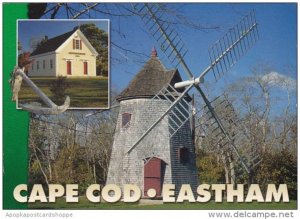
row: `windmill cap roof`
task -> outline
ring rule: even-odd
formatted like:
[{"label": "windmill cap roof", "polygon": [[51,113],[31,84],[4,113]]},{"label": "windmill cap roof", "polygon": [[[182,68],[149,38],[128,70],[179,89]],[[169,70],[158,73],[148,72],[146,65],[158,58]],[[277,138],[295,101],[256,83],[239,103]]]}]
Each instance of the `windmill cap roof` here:
[{"label": "windmill cap roof", "polygon": [[[161,62],[157,56],[152,56],[153,49],[151,53],[151,58],[147,61],[143,67],[138,73],[130,82],[128,86],[118,95],[116,99],[120,101],[128,99],[145,98],[150,98],[154,96],[164,87],[168,84],[174,86],[175,83],[182,81],[182,79],[177,69],[167,70]],[[177,89],[178,92],[182,92],[184,89]],[[190,96],[189,99],[190,101]]]}]

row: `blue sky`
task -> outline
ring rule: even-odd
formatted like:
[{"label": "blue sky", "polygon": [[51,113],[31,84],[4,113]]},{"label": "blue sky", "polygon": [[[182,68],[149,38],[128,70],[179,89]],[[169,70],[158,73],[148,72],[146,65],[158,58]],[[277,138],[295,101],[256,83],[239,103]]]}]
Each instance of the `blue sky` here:
[{"label": "blue sky", "polygon": [[[208,48],[214,44],[226,31],[241,19],[243,15],[253,9],[255,10],[258,23],[259,23],[259,31],[260,39],[254,46],[237,64],[226,77],[238,77],[246,74],[255,63],[262,61],[270,63],[276,71],[283,72],[286,66],[292,66],[296,67],[296,51],[297,53],[296,40],[297,27],[296,20],[296,4],[180,4],[182,5],[174,4],[172,7],[180,11],[188,16],[196,22],[203,23],[209,25],[220,25],[220,29],[208,31],[207,32],[178,27],[178,31],[186,45],[189,51],[185,59],[195,75],[199,75],[201,71],[205,69],[209,63]],[[149,54],[152,46],[159,48],[154,39],[143,30],[143,23],[137,18],[134,24],[126,22],[120,25],[129,33],[126,39],[115,39],[121,44],[125,44],[132,50],[136,48],[140,52]],[[128,60],[130,67],[124,65],[116,68],[115,76],[124,80],[125,85],[138,70],[142,64],[136,64],[129,56]],[[158,48],[159,57],[167,67],[172,67],[163,53]],[[112,48],[112,55],[128,55],[123,52]],[[112,33],[112,41],[115,37]],[[113,73],[115,66],[112,66]],[[296,78],[296,74],[291,77]],[[114,27],[113,21],[111,26]],[[132,67],[135,65],[139,67]]]},{"label": "blue sky", "polygon": [[[174,26],[189,50],[185,60],[195,76],[198,76],[209,64],[208,48],[214,44],[226,31],[237,23],[242,17],[253,9],[255,10],[256,18],[258,22],[260,39],[238,62],[224,77],[222,81],[213,86],[220,87],[225,86],[227,82],[235,81],[250,74],[250,69],[261,62],[270,64],[272,71],[288,77],[297,80],[297,3],[275,3],[271,4],[261,3],[234,3],[230,4],[220,3],[183,3],[181,4],[168,4],[171,9],[185,15],[191,21],[206,26],[218,26],[221,28],[209,30],[198,30],[178,25]],[[157,48],[159,58],[168,68],[172,67],[165,55],[160,51],[159,46],[153,38],[147,31],[139,17],[133,16],[128,16],[122,17],[92,12],[87,16],[80,17],[85,18],[110,19],[110,23],[111,41],[118,45],[130,50],[138,52],[144,55],[135,55],[130,52],[122,50],[115,46],[111,46],[110,53],[112,58],[111,65],[111,80],[112,90],[118,92],[125,88],[130,81],[148,59],[153,45]],[[19,29],[19,38],[22,42],[24,49],[26,43],[31,37],[47,35],[51,37],[70,30],[73,26],[79,25],[77,20],[73,24],[59,25],[52,24],[46,25],[29,25],[24,29]],[[128,4],[103,4],[100,6],[114,13],[119,13],[123,6],[128,6]],[[65,14],[61,13],[58,18],[66,18]],[[185,77],[183,71],[179,69],[184,79]],[[287,71],[288,66],[293,70]]]}]

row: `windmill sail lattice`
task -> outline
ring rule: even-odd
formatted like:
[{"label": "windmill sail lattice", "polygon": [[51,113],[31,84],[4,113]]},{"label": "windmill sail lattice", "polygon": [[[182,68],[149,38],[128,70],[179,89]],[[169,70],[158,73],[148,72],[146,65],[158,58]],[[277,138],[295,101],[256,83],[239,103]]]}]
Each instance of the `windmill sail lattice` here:
[{"label": "windmill sail lattice", "polygon": [[[186,97],[186,95],[193,85],[189,85],[182,93],[179,93],[179,96],[172,102],[167,110],[161,115],[157,118],[157,119],[144,133],[140,134],[140,138],[135,142],[127,152],[128,153],[130,153],[133,149],[139,145],[139,144],[159,123],[163,121],[172,109],[181,101]],[[161,92],[159,92],[153,97],[155,98],[159,98],[159,93]],[[175,134],[178,129],[174,131],[173,130],[173,134],[171,135]]]},{"label": "windmill sail lattice", "polygon": [[259,38],[258,33],[257,25],[255,17],[254,10],[246,16],[236,25],[232,28],[212,46],[209,50],[209,56],[213,73],[216,81],[224,75],[233,65],[237,63],[237,62],[253,45]]},{"label": "windmill sail lattice", "polygon": [[[211,105],[213,106],[224,126],[230,139],[226,137],[218,125],[215,119],[211,114],[206,105],[203,110],[200,111],[204,113],[200,118],[201,121],[198,122],[200,129],[197,131],[204,132],[208,135],[214,140],[213,144],[218,146],[218,151],[224,158],[223,163],[229,163],[229,155],[235,159],[233,160],[240,161],[241,165],[246,164],[246,167],[249,167],[249,171],[261,162],[261,158],[255,145],[251,144],[251,140],[249,134],[249,130],[242,124],[244,124],[238,117],[231,102],[228,99],[226,95],[221,95],[211,101]],[[231,144],[237,145],[237,149],[241,155],[239,160],[236,153],[233,153],[233,149]],[[242,172],[241,170],[239,171],[235,171],[236,175],[235,177]],[[242,144],[244,147],[240,148]],[[232,142],[228,141],[231,139]]]},{"label": "windmill sail lattice", "polygon": [[[182,98],[169,112],[169,118],[170,122],[168,122],[168,124],[170,131],[170,137],[171,137],[187,122],[188,122],[191,116],[192,115],[190,111],[191,109],[190,105],[186,99]],[[154,97],[154,99],[158,99],[160,100],[162,99],[167,100],[172,104],[177,98],[180,94],[172,85],[168,84],[168,85],[162,88]]]},{"label": "windmill sail lattice", "polygon": [[160,45],[161,50],[164,52],[172,64],[176,67],[180,64],[185,70],[188,74],[189,78],[192,78],[193,76],[187,65],[186,65],[184,61],[184,57],[188,51],[185,46],[179,35],[171,24],[172,22],[168,21],[167,17],[165,14],[164,10],[160,4],[150,4],[144,3],[146,4],[133,4],[134,9],[140,16],[145,25],[156,40]]},{"label": "windmill sail lattice", "polygon": [[[213,132],[218,138],[217,144],[221,149],[221,153],[226,153],[226,157],[234,155],[241,164],[248,174],[251,174],[253,166],[259,162],[253,162],[253,157],[247,158],[241,153],[236,145],[238,141],[238,135],[230,129],[235,126],[224,119],[218,112],[219,107],[231,108],[230,104],[221,105],[228,102],[224,101],[220,104],[216,101],[209,101],[199,84],[202,83],[204,78],[207,73],[212,72],[217,80],[233,66],[251,47],[258,39],[258,32],[256,19],[253,11],[242,19],[237,25],[232,28],[218,41],[209,49],[210,65],[200,73],[199,77],[194,77],[184,60],[187,51],[182,40],[176,32],[160,4],[144,4],[134,4],[133,6],[137,14],[139,14],[145,25],[160,45],[162,50],[175,67],[181,66],[189,79],[175,84],[175,88],[186,88],[178,97],[173,96],[172,103],[166,112],[154,123],[148,129],[132,146],[127,153],[130,153],[165,116],[171,114],[172,110],[176,109],[183,113],[182,109],[178,106],[192,87],[196,88],[205,103],[207,112],[214,128]],[[159,96],[165,96],[166,87],[162,91],[164,95],[156,95]],[[189,116],[185,116],[185,120],[189,120]],[[256,151],[251,154],[256,154]]]}]

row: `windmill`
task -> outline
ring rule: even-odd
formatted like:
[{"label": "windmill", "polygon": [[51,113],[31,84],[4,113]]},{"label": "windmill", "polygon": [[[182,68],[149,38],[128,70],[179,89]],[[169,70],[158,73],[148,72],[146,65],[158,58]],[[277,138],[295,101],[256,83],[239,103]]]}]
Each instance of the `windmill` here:
[{"label": "windmill", "polygon": [[[184,60],[187,50],[183,42],[172,26],[163,10],[162,5],[158,4],[133,4],[134,9],[140,16],[143,22],[153,36],[160,45],[162,50],[166,55],[172,64],[176,67],[180,65],[188,77],[188,80],[176,83],[173,88],[170,84],[161,90],[157,96],[160,97],[166,94],[171,89],[184,89],[179,96],[173,98],[170,106],[139,138],[130,148],[126,153],[131,154],[140,144],[147,135],[160,123],[165,119],[168,114],[177,111],[182,112],[182,102],[191,89],[195,88],[202,98],[205,104],[206,117],[210,126],[214,127],[212,132],[217,140],[217,144],[220,149],[220,153],[224,154],[224,163],[231,162],[227,159],[235,159],[249,175],[250,180],[253,174],[253,169],[261,161],[254,147],[250,147],[251,151],[242,153],[237,146],[237,142],[241,139],[248,139],[247,130],[240,135],[235,132],[240,128],[235,124],[239,123],[235,120],[229,124],[232,127],[236,127],[235,131],[229,130],[228,124],[225,118],[218,113],[218,108],[229,108],[232,112],[233,118],[236,118],[233,106],[225,99],[218,102],[217,99],[210,101],[202,88],[202,84],[204,84],[204,78],[208,73],[212,72],[216,81],[217,81],[236,64],[239,59],[246,53],[259,38],[258,31],[258,25],[256,21],[254,10],[247,15],[236,25],[232,28],[219,40],[209,49],[209,53],[210,63],[207,68],[203,70],[199,76],[195,77]],[[175,134],[188,119],[192,115],[187,115],[181,120],[168,124]]]}]

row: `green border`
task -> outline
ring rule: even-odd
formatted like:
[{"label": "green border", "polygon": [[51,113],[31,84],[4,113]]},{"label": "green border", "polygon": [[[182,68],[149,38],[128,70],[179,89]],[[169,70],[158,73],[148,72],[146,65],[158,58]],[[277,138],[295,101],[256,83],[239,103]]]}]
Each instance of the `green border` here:
[{"label": "green border", "polygon": [[18,203],[13,196],[13,191],[16,185],[21,184],[27,184],[27,150],[29,118],[29,114],[27,112],[16,110],[16,103],[11,101],[11,93],[9,83],[10,74],[16,64],[16,41],[17,19],[22,19],[27,18],[27,4],[23,3],[3,3],[3,150],[3,209],[27,209],[27,203]]}]

